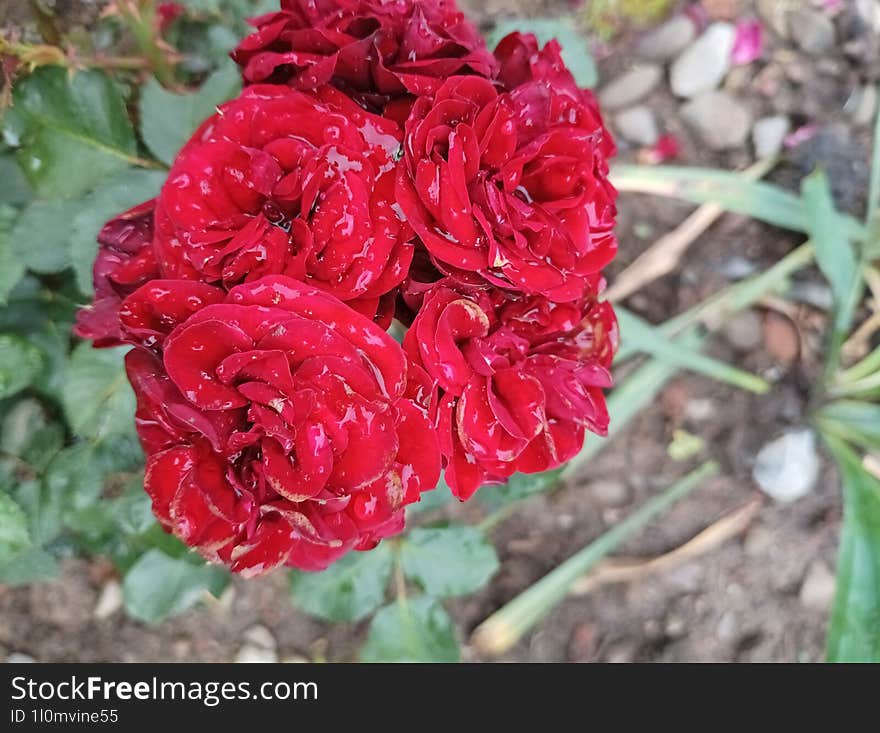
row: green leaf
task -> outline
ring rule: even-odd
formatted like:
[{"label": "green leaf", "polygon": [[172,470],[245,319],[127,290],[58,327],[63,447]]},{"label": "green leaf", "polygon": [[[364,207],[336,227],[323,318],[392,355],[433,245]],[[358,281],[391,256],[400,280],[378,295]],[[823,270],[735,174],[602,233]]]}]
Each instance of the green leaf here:
[{"label": "green leaf", "polygon": [[40,581],[50,580],[58,575],[59,569],[55,558],[45,551],[38,548],[31,548],[22,551],[4,562],[0,562],[0,583],[11,586],[29,584]]},{"label": "green leaf", "polygon": [[0,491],[0,566],[20,552],[30,547],[31,542],[27,524],[27,518],[21,507],[6,493]]},{"label": "green leaf", "polygon": [[4,204],[0,206],[0,305],[5,305],[10,293],[20,280],[25,271],[25,265],[16,255],[13,249],[13,240],[11,234],[18,214],[17,210],[10,206]]},{"label": "green leaf", "polygon": [[157,195],[166,177],[164,172],[139,169],[128,169],[96,189],[86,197],[79,211],[72,219],[70,237],[70,254],[79,290],[84,294],[91,295],[93,291],[92,282],[92,269],[98,247],[97,236],[105,223],[115,216]]},{"label": "green leaf", "polygon": [[95,504],[102,492],[104,475],[96,456],[96,451],[93,445],[82,443],[62,449],[57,453],[47,467],[43,477],[44,488],[47,495],[55,498],[65,514],[87,508]]},{"label": "green leaf", "polygon": [[[112,499],[105,497],[91,506],[85,506],[68,514],[65,518],[65,524],[92,548],[120,538],[130,540],[149,531],[156,523],[151,511],[151,500],[143,489],[143,474],[140,473],[127,481],[122,495]],[[108,550],[106,554],[114,554]]]},{"label": "green leaf", "polygon": [[856,256],[841,220],[841,215],[836,211],[827,177],[823,171],[817,170],[802,182],[802,194],[806,212],[807,231],[813,241],[816,261],[823,274],[830,284],[834,298],[836,314],[836,329],[842,331],[848,330],[858,300],[859,284],[859,266]]},{"label": "green leaf", "polygon": [[564,17],[515,18],[505,19],[498,22],[487,36],[487,44],[493,49],[505,36],[513,32],[533,33],[542,46],[554,38],[558,40],[562,48],[562,57],[580,86],[590,88],[594,87],[598,80],[598,74],[587,39],[576,27],[572,19]]},{"label": "green leaf", "polygon": [[128,349],[124,347],[109,349],[94,349],[87,343],[83,343],[74,348],[66,375],[66,387],[61,397],[68,422],[76,435],[98,441],[113,436],[129,434],[133,431],[133,419],[135,408],[134,395],[127,380],[123,364],[123,356]]},{"label": "green leaf", "polygon": [[236,96],[241,88],[240,74],[236,65],[230,61],[209,77],[197,92],[186,94],[177,94],[166,90],[153,78],[143,87],[140,104],[140,129],[143,140],[158,159],[170,165],[178,152],[203,120],[215,113],[218,105]]},{"label": "green leaf", "polygon": [[313,616],[335,622],[360,620],[371,613],[383,603],[392,567],[392,557],[389,544],[383,543],[369,552],[351,552],[322,572],[316,573],[294,572],[291,578],[291,593],[295,607]]},{"label": "green leaf", "polygon": [[70,236],[71,222],[82,206],[81,202],[56,199],[49,201],[35,201],[22,211],[10,233],[12,253],[29,269],[39,274],[49,274],[63,271],[70,263]]},{"label": "green leaf", "polygon": [[38,193],[48,198],[69,198],[82,194],[132,163],[137,152],[136,141],[120,90],[110,77],[100,71],[82,71],[72,74],[62,67],[45,66],[38,69],[15,86],[14,105],[4,120],[4,134],[8,142],[18,148],[17,157],[26,175]]},{"label": "green leaf", "polygon": [[181,558],[172,558],[158,550],[149,550],[126,573],[123,583],[123,597],[127,612],[134,618],[149,624],[156,624],[168,617],[182,612],[192,607],[208,592],[218,596],[228,582],[228,574],[220,568],[203,564],[198,565]]},{"label": "green leaf", "polygon": [[444,528],[413,528],[401,541],[400,550],[402,567],[407,577],[417,583],[429,595],[442,598],[470,593],[484,586],[495,573],[499,565],[497,556],[493,546],[477,528],[462,526],[451,526]]},{"label": "green leaf", "polygon": [[18,400],[3,416],[2,427],[0,434],[0,451],[7,456],[14,456],[29,467],[33,472],[38,473],[44,469],[60,449],[64,441],[64,429],[58,422],[52,421],[40,401],[32,398]]},{"label": "green leaf", "polygon": [[457,663],[461,657],[452,620],[440,604],[434,598],[423,597],[405,599],[381,608],[372,621],[366,642],[361,652],[361,661],[370,663],[387,662]]},{"label": "green leaf", "polygon": [[31,344],[18,336],[10,334],[0,334],[0,398],[5,398],[18,392],[30,385],[41,370],[43,365],[43,357],[41,351]]},{"label": "green leaf", "polygon": [[477,495],[480,501],[490,508],[496,509],[508,504],[548,490],[558,483],[562,473],[562,468],[535,474],[516,473],[504,484],[483,486]]},{"label": "green leaf", "polygon": [[0,181],[3,181],[3,187],[0,193],[0,204],[7,204],[21,206],[28,204],[33,199],[33,192],[16,160],[12,156],[5,154],[0,156]]},{"label": "green leaf", "polygon": [[705,355],[696,350],[684,348],[673,340],[663,335],[660,331],[637,316],[622,308],[616,308],[621,333],[631,348],[650,354],[664,363],[703,375],[722,383],[726,383],[742,389],[760,394],[768,392],[771,386],[764,380],[752,374]]},{"label": "green leaf", "polygon": [[69,353],[71,340],[70,329],[74,319],[76,304],[73,298],[79,299],[79,295],[65,284],[50,290],[32,276],[25,276],[11,294],[5,308],[0,308],[0,331],[14,333],[28,341],[41,350],[44,356],[44,364],[40,373],[34,380],[32,386],[37,390],[56,399],[64,388],[63,379]]},{"label": "green leaf", "polygon": [[844,502],[844,514],[838,558],[837,587],[827,640],[827,659],[832,662],[880,662],[880,480],[865,471],[858,456],[842,441],[826,434],[825,440],[840,470]]}]

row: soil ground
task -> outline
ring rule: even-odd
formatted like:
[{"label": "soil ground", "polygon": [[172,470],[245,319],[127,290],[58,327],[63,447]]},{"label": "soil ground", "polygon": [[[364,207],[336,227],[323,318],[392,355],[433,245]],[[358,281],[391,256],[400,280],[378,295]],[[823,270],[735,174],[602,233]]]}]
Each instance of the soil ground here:
[{"label": "soil ground", "polygon": [[[682,428],[706,441],[706,452],[721,460],[725,472],[622,548],[623,556],[654,556],[674,549],[719,518],[759,495],[750,475],[757,450],[789,427],[805,425],[808,391],[818,369],[824,314],[810,305],[796,304],[783,315],[774,308],[757,308],[758,339],[744,351],[722,335],[713,338],[712,353],[766,377],[775,385],[769,395],[755,396],[687,375],[671,381],[657,400],[576,479],[551,494],[531,500],[492,533],[503,564],[489,587],[477,595],[449,604],[464,640],[480,621],[679,476],[689,467],[671,459],[666,451],[675,431]],[[828,582],[805,583],[833,572],[840,519],[839,486],[826,460],[820,483],[806,498],[781,506],[767,499],[746,532],[688,563],[628,585],[606,586],[585,597],[568,599],[502,660],[507,661],[815,661],[822,658],[830,589]],[[325,625],[298,613],[291,605],[283,573],[253,581],[236,580],[224,598],[151,629],[118,613],[99,621],[93,612],[112,571],[100,561],[67,560],[60,581],[0,591],[0,657],[18,652],[42,661],[229,661],[239,653],[247,630],[259,624],[271,632],[281,660],[355,660],[367,625]],[[807,56],[782,39],[770,37],[762,60],[738,69],[731,84],[757,117],[780,112],[820,127],[820,135],[791,153],[772,178],[793,187],[805,170],[822,161],[836,172],[838,203],[856,214],[861,212],[869,134],[842,111],[855,86],[877,80],[876,52],[846,53],[843,42],[821,58]],[[726,284],[735,270],[766,268],[799,243],[797,236],[728,214],[694,244],[684,266],[626,301],[630,308],[656,323],[686,308]],[[668,200],[628,195],[620,199],[621,269],[658,237],[679,225],[691,208]],[[679,163],[737,169],[754,159],[748,146],[730,153],[711,153],[696,140],[679,116],[679,105],[664,82],[647,100],[666,130],[683,144]],[[632,64],[637,31],[626,31],[603,49],[599,64],[602,79],[610,79]],[[491,0],[484,4],[468,3],[482,19],[519,9],[514,1]],[[808,271],[799,278],[801,292],[822,294],[822,279]],[[529,15],[563,11],[567,3],[543,1],[529,6]],[[774,94],[763,94],[756,79],[762,73],[780,79]],[[467,505],[448,509],[452,515],[474,517],[480,509]],[[735,6],[748,13],[752,3],[705,3],[706,7]],[[634,161],[639,150],[622,146],[621,159]],[[846,16],[837,18],[838,33],[847,34]],[[465,659],[480,661],[478,653],[466,646]]]}]

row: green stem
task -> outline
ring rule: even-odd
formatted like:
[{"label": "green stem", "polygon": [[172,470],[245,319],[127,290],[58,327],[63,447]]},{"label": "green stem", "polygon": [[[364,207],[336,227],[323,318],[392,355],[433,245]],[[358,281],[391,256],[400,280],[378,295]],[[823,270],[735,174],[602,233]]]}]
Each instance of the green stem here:
[{"label": "green stem", "polygon": [[166,50],[161,47],[158,35],[158,23],[156,7],[154,0],[120,0],[117,4],[119,15],[134,38],[142,54],[149,60],[152,71],[162,85],[168,87],[173,87],[175,83],[174,69],[168,57]]},{"label": "green stem", "polygon": [[395,541],[393,547],[395,593],[398,604],[405,613],[408,610],[407,591],[405,576],[403,568],[400,541]]},{"label": "green stem", "polygon": [[56,24],[52,13],[46,10],[46,9],[39,0],[29,0],[29,4],[40,34],[44,41],[49,44],[54,45],[59,45],[62,41],[63,37]]},{"label": "green stem", "polygon": [[720,467],[713,461],[708,461],[657,496],[651,499],[631,515],[560,565],[483,622],[474,632],[473,641],[482,652],[494,655],[501,654],[510,648],[536,623],[566,597],[572,584],[591,569],[598,562],[657,516],[700,486],[708,478],[718,474]]}]

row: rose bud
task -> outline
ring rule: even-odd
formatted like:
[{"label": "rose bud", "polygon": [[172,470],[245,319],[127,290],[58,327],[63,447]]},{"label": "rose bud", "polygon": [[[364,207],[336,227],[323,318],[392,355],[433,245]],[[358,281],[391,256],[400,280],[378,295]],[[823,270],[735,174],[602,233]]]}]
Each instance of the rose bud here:
[{"label": "rose bud", "polygon": [[154,200],[150,200],[123,213],[106,223],[98,235],[98,251],[93,268],[94,295],[92,304],[78,311],[74,333],[81,338],[93,340],[96,347],[118,346],[122,341],[118,318],[118,309],[123,299],[145,283],[159,275],[159,270],[152,247]]}]

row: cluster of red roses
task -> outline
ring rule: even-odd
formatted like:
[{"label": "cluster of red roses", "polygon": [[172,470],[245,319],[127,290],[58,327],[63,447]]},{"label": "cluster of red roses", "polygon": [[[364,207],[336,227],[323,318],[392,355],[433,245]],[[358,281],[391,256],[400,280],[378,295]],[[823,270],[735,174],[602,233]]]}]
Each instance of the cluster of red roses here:
[{"label": "cluster of red roses", "polygon": [[[603,285],[601,270],[614,256],[615,191],[606,178],[613,145],[590,92],[578,88],[553,42],[540,50],[533,35],[511,34],[492,53],[451,0],[281,0],[282,10],[252,21],[257,30],[233,52],[246,84],[244,92],[203,123],[179,154],[159,196],[109,221],[99,236],[94,303],[80,312],[76,333],[100,346],[134,344],[126,365],[138,402],[136,425],[148,459],[145,485],[161,524],[204,555],[241,573],[256,574],[283,564],[320,570],[351,549],[367,549],[403,528],[403,509],[437,484],[442,467],[453,494],[465,500],[483,483],[557,467],[578,452],[586,430],[603,433],[609,422],[603,396],[617,339],[614,312],[596,298]],[[410,327],[401,346],[386,332],[394,317]]]}]

